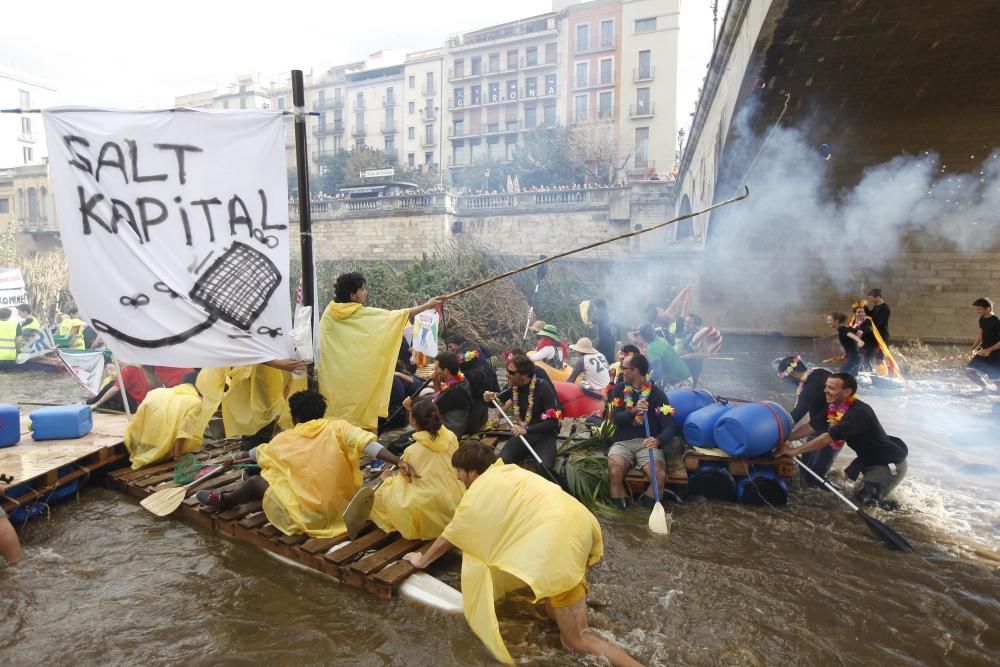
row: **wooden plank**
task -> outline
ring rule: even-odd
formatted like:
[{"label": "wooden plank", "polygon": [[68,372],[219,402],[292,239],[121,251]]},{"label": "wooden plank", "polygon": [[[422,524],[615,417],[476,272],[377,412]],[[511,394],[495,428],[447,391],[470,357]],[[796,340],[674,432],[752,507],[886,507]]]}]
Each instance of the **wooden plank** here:
[{"label": "wooden plank", "polygon": [[575,420],[571,419],[562,419],[558,438],[563,439],[569,439],[575,428],[576,424]]},{"label": "wooden plank", "polygon": [[243,528],[255,530],[267,523],[267,518],[264,512],[260,512],[255,514],[251,514],[245,517],[238,522],[238,525]]},{"label": "wooden plank", "polygon": [[328,550],[332,547],[349,540],[349,536],[346,535],[335,538],[311,538],[301,545],[299,549],[311,554],[320,554]]},{"label": "wooden plank", "polygon": [[411,540],[400,538],[372,554],[361,559],[349,566],[353,570],[367,576],[381,569],[387,564],[412,551],[424,542],[420,540]]},{"label": "wooden plank", "polygon": [[[404,579],[416,570],[408,561],[400,560],[384,568],[373,576],[374,580],[388,584],[394,587]],[[433,543],[429,541],[418,548],[414,550],[424,554]]]},{"label": "wooden plank", "polygon": [[348,545],[337,550],[330,554],[326,554],[324,558],[334,564],[339,566],[345,564],[360,554],[369,549],[378,548],[393,540],[397,534],[387,534],[380,529],[374,528],[373,530],[354,541]]},{"label": "wooden plank", "polygon": [[277,540],[280,543],[287,546],[293,546],[301,544],[308,540],[308,536],[303,534],[287,535],[282,534]]},{"label": "wooden plank", "polygon": [[280,535],[283,535],[279,529],[271,524],[267,523],[259,528],[257,531],[258,534],[270,539],[275,538]]},{"label": "wooden plank", "polygon": [[217,515],[217,520],[230,521],[235,521],[241,519],[247,515],[261,510],[261,501],[252,501],[254,502],[245,503],[234,508],[224,511]]},{"label": "wooden plank", "polygon": [[143,479],[131,483],[132,485],[140,487],[147,487],[155,485],[168,480],[173,480],[174,474],[173,470],[172,470],[151,475]]},{"label": "wooden plank", "polygon": [[122,468],[122,474],[114,474],[120,471],[114,471],[111,475],[116,479],[125,482],[129,482],[138,480],[150,475],[160,473],[168,470],[172,471],[177,463],[173,461],[169,461],[133,470],[130,468]]}]

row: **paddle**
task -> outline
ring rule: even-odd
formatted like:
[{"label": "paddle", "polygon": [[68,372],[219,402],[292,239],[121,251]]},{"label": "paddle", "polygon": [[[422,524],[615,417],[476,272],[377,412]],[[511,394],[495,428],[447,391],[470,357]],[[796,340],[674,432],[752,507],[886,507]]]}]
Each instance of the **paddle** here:
[{"label": "paddle", "polygon": [[[382,479],[372,487],[364,486],[358,491],[348,504],[342,515],[350,539],[355,541],[368,520],[374,504],[374,493],[385,480]],[[392,466],[387,470],[391,472],[396,466]]]},{"label": "paddle", "polygon": [[213,476],[221,472],[225,469],[221,466],[186,485],[160,490],[142,500],[140,505],[157,516],[165,516],[170,514],[178,508],[188,494],[188,490]]},{"label": "paddle", "polygon": [[[651,532],[658,534],[665,535],[669,534],[669,525],[664,507],[661,503],[659,485],[656,475],[655,461],[652,447],[648,449],[651,483],[654,490],[655,503],[648,520],[648,527]],[[643,412],[643,420],[647,439],[651,437],[648,419],[648,415]]]},{"label": "paddle", "polygon": [[[535,459],[538,464],[546,473],[554,483],[565,489],[565,485],[561,483],[555,474],[543,462],[537,453],[524,436],[520,434],[521,441]],[[515,425],[507,415],[496,399],[492,399],[492,403],[510,426],[513,429]]]},{"label": "paddle", "polygon": [[793,456],[792,460],[820,482],[829,490],[851,507],[864,521],[875,535],[880,539],[891,549],[906,552],[910,552],[914,549],[906,540],[889,527],[869,515],[843,495],[829,482]]}]

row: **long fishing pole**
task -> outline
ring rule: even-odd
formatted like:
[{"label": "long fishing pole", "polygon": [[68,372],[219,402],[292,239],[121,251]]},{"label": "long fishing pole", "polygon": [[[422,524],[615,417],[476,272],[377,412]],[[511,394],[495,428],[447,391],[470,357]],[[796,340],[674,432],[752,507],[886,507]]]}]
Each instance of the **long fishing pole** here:
[{"label": "long fishing pole", "polygon": [[610,243],[650,232],[680,221],[686,220],[747,198],[750,194],[749,186],[744,186],[745,192],[742,194],[712,205],[701,210],[685,214],[647,228],[630,232],[604,240],[592,243],[549,257],[540,259],[520,267],[481,281],[470,286],[439,297],[443,300],[451,299],[494,282],[567,256],[575,254]]}]

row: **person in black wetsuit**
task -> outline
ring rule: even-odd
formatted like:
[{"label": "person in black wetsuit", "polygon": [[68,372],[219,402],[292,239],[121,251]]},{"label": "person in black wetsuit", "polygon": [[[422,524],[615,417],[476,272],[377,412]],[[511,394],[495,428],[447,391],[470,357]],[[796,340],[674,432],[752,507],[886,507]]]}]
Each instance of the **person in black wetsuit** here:
[{"label": "person in black wetsuit", "polygon": [[[828,404],[824,394],[826,380],[833,374],[824,368],[810,368],[797,356],[790,356],[781,359],[778,363],[778,377],[797,384],[796,403],[790,412],[793,428],[787,440],[812,439],[827,431],[828,426],[827,417]],[[832,445],[803,455],[802,463],[824,478],[842,448]],[[801,478],[809,486],[819,486],[819,482],[805,471],[801,471]]]},{"label": "person in black wetsuit", "polygon": [[890,340],[889,325],[889,321],[891,313],[889,306],[883,299],[882,293],[881,289],[875,288],[868,291],[867,297],[870,304],[870,315],[873,325],[878,331],[887,347]]},{"label": "person in black wetsuit", "polygon": [[856,376],[862,361],[860,350],[865,344],[861,338],[848,324],[848,316],[838,312],[831,312],[826,317],[827,325],[837,331],[839,341],[845,351],[845,359],[839,371]]},{"label": "person in black wetsuit", "polygon": [[[979,317],[980,334],[972,349],[973,355],[966,368],[966,374],[972,381],[981,386],[988,388],[988,384],[984,377],[995,381],[1000,380],[1000,319],[993,312],[993,302],[987,298],[980,298],[972,303]],[[1000,382],[995,387],[1000,392]]]},{"label": "person in black wetsuit", "polygon": [[872,371],[876,362],[874,355],[879,349],[873,329],[873,322],[869,315],[868,303],[862,300],[852,304],[854,317],[849,325],[861,339],[864,344],[860,351],[862,359],[861,370]]},{"label": "person in black wetsuit", "polygon": [[908,448],[902,440],[886,434],[872,408],[868,404],[856,399],[857,383],[852,375],[845,373],[835,373],[826,380],[824,392],[828,405],[828,421],[830,425],[827,431],[798,448],[791,447],[786,443],[776,452],[775,456],[797,456],[822,449],[837,441],[842,441],[857,453],[857,457],[845,468],[845,475],[852,480],[862,479],[853,492],[855,502],[869,505],[882,504],[906,475]]}]

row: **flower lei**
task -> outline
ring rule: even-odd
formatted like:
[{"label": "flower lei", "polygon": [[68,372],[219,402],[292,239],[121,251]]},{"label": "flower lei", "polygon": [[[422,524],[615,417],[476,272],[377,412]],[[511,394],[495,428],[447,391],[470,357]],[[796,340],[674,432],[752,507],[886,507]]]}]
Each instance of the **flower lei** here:
[{"label": "flower lei", "polygon": [[475,360],[475,359],[479,358],[480,354],[479,350],[469,350],[460,355],[461,363],[468,363]]},{"label": "flower lei", "polygon": [[[636,400],[634,397],[634,387],[630,384],[626,384],[623,390],[623,397],[616,398],[611,404],[615,407],[619,407],[624,406],[630,410],[634,407]],[[652,383],[646,382],[640,390],[639,400],[648,399],[652,391]],[[665,404],[655,409],[664,416],[674,414],[675,410],[672,406]],[[633,422],[636,425],[643,423],[642,415],[635,415]]]},{"label": "flower lei", "polygon": [[799,382],[796,392],[796,403],[797,403],[803,390],[807,380],[815,368],[807,370]]},{"label": "flower lei", "polygon": [[562,415],[561,411],[554,409],[550,408],[544,412],[540,417],[544,420],[554,419],[557,420],[561,419]]},{"label": "flower lei", "polygon": [[798,366],[801,361],[800,357],[797,355],[792,358],[787,367],[783,370],[779,370],[777,374],[779,378],[783,379],[789,377],[795,370]]},{"label": "flower lei", "polygon": [[516,385],[512,386],[513,410],[516,422],[522,422],[526,425],[531,422],[533,413],[535,389],[536,385],[537,377],[533,377],[529,384],[528,390],[527,407],[527,414],[526,418],[522,420],[520,411],[519,394],[520,387]]},{"label": "flower lei", "polygon": [[[829,404],[827,410],[827,421],[830,427],[840,422],[856,401],[856,395],[852,395],[843,404]],[[835,440],[832,445],[833,449],[838,449],[844,446],[845,441],[841,440]]]},{"label": "flower lei", "polygon": [[456,384],[463,382],[466,379],[463,373],[460,370],[457,375],[452,376],[446,383],[439,385],[439,394],[450,388]]}]

